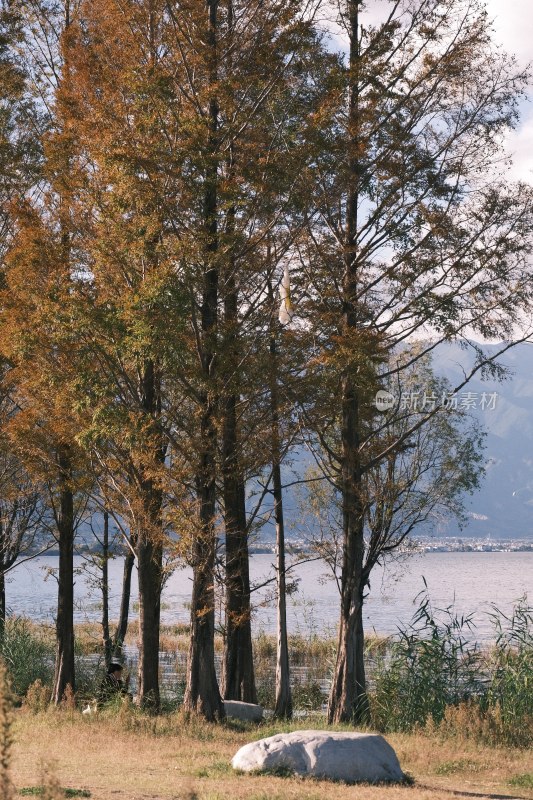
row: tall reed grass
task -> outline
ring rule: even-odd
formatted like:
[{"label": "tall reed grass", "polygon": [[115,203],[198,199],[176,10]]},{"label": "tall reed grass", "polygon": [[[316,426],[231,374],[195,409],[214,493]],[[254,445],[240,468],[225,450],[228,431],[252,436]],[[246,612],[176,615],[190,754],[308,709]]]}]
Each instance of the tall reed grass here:
[{"label": "tall reed grass", "polygon": [[374,676],[374,688],[371,694],[372,723],[378,730],[408,732],[421,727],[497,743],[526,747],[533,743],[533,608],[524,596],[517,602],[511,614],[506,616],[494,606],[491,617],[495,632],[495,642],[483,649],[475,640],[475,626],[471,617],[458,616],[452,606],[442,610],[433,609],[427,589],[419,597],[419,604],[410,624],[403,628],[378,659]]},{"label": "tall reed grass", "polygon": [[24,696],[29,688],[36,680],[40,680],[44,685],[52,680],[54,650],[44,630],[27,619],[15,616],[7,618],[2,636],[0,640],[0,654],[8,671],[13,691],[17,696]]}]

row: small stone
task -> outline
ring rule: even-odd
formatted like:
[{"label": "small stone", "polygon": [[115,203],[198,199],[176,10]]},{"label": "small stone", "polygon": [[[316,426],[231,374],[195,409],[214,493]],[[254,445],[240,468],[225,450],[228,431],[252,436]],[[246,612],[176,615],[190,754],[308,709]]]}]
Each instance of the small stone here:
[{"label": "small stone", "polygon": [[263,720],[263,708],[259,705],[240,701],[226,700],[224,702],[225,713],[227,717],[246,721],[259,722]]}]

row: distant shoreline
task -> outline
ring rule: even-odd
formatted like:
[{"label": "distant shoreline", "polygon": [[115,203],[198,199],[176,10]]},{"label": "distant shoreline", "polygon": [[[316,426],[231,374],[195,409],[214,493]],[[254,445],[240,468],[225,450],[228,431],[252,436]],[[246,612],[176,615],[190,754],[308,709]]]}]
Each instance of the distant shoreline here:
[{"label": "distant shoreline", "polygon": [[[494,542],[493,544],[477,546],[465,543],[461,544],[451,544],[442,543],[431,545],[421,545],[417,547],[403,550],[398,553],[403,556],[424,554],[461,553],[514,553],[533,552],[533,542]],[[34,557],[59,557],[59,551],[56,547],[42,552],[25,554],[19,561],[24,561]],[[275,545],[257,547],[252,547],[248,550],[250,555],[276,555]],[[102,548],[79,547],[75,551],[75,555],[84,557],[91,556],[102,556]],[[290,545],[287,549],[289,554],[307,556],[313,554],[301,545]],[[110,558],[121,558],[125,556],[125,552],[110,552]]]}]

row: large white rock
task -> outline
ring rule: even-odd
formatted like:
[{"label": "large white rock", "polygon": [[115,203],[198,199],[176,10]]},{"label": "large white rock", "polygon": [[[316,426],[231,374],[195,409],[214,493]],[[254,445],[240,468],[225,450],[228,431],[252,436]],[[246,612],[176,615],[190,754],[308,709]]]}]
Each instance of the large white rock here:
[{"label": "large white rock", "polygon": [[232,761],[233,768],[244,772],[274,770],[287,770],[297,775],[345,781],[349,783],[364,782],[401,781],[404,777],[394,750],[382,736],[376,734],[331,732],[310,730],[275,735],[246,745],[237,752]]},{"label": "large white rock", "polygon": [[263,708],[259,705],[238,701],[225,700],[224,703],[225,712],[227,717],[242,720],[257,722],[263,721]]}]

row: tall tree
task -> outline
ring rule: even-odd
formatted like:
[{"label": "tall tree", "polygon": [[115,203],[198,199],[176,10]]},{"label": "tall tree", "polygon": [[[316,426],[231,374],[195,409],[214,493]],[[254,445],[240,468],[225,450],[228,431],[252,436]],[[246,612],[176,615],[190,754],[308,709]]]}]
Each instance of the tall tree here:
[{"label": "tall tree", "polygon": [[[356,623],[356,653],[357,675],[365,677],[363,605],[370,589],[373,569],[398,555],[402,548],[421,526],[425,532],[437,527],[444,519],[455,518],[460,524],[466,520],[465,509],[466,497],[478,488],[483,471],[483,434],[478,423],[456,404],[449,383],[435,377],[426,357],[406,372],[402,386],[403,395],[390,408],[376,411],[368,423],[380,433],[373,437],[371,445],[374,455],[401,439],[402,445],[391,449],[386,457],[364,472],[362,486],[364,545],[362,576],[363,596]],[[342,584],[343,549],[342,524],[342,496],[339,470],[334,470],[324,479],[309,483],[304,492],[305,507],[311,510],[310,528],[316,532],[310,539],[311,550],[325,561],[340,588]],[[448,405],[440,408],[439,413],[426,420],[428,409],[423,403],[424,395],[433,407],[444,397]],[[360,711],[368,714],[365,695],[360,693]],[[408,349],[402,354],[405,360],[413,354]],[[417,428],[415,423],[425,418],[425,424]],[[315,469],[312,474],[320,479],[320,471]]]},{"label": "tall tree", "polygon": [[[70,99],[78,145],[75,176],[79,187],[77,207],[81,245],[86,263],[72,305],[79,339],[83,344],[83,358],[78,362],[77,403],[79,438],[97,466],[99,489],[105,505],[126,522],[138,564],[140,623],[138,687],[142,705],[157,709],[159,705],[159,654],[160,598],[163,576],[165,459],[168,443],[164,433],[163,380],[166,351],[162,343],[170,321],[177,319],[169,307],[177,301],[175,270],[168,260],[163,239],[165,193],[159,194],[161,165],[155,158],[161,143],[156,132],[158,114],[167,114],[163,105],[168,99],[163,68],[160,64],[162,4],[149,1],[143,4],[82,4],[72,50],[73,87]],[[124,604],[128,602],[133,557],[126,561]],[[125,635],[126,607],[121,613],[120,640]]]},{"label": "tall tree", "polygon": [[[377,453],[369,446],[380,430],[366,424],[374,393],[392,372],[399,379],[411,364],[394,356],[404,342],[428,336],[414,359],[433,349],[439,341],[473,335],[513,339],[517,309],[529,309],[532,293],[527,258],[530,249],[531,193],[529,187],[508,185],[498,172],[502,133],[515,122],[517,102],[525,77],[505,54],[496,53],[490,38],[490,24],[481,4],[452,0],[444,6],[436,0],[392,2],[381,24],[367,24],[363,2],[347,0],[339,21],[344,28],[349,50],[344,71],[345,91],[333,99],[329,146],[322,151],[317,170],[320,217],[312,227],[306,252],[303,256],[310,319],[316,339],[316,362],[329,387],[316,432],[324,445],[324,452],[340,471],[343,518],[343,549],[339,643],[328,713],[330,722],[356,720],[366,714],[366,686],[357,655],[358,628],[364,589],[364,475],[408,438],[410,431],[406,429]],[[327,449],[328,426],[339,430],[339,447]],[[490,361],[478,346],[475,370],[485,368]],[[385,373],[378,368],[384,357],[391,366]],[[413,423],[414,429],[422,426],[431,413]]]},{"label": "tall tree", "polygon": [[4,326],[1,347],[10,364],[6,378],[11,396],[18,409],[9,422],[7,432],[10,442],[35,482],[48,487],[55,532],[60,552],[56,630],[57,647],[53,700],[60,703],[68,685],[75,691],[73,604],[73,544],[77,521],[75,497],[80,488],[83,469],[75,439],[76,430],[71,417],[69,406],[70,397],[63,383],[72,378],[72,356],[74,348],[68,326],[62,327],[57,323],[64,311],[64,302],[69,300],[70,264],[65,262],[65,248],[60,234],[41,219],[37,213],[27,207],[20,209],[17,220],[18,228],[6,261],[6,288],[2,295]]},{"label": "tall tree", "polygon": [[[313,160],[313,144],[304,133],[311,130],[325,93],[326,77],[335,59],[325,53],[311,21],[318,5],[307,6],[308,15],[296,4],[282,8],[277,3],[265,4],[258,15],[252,3],[228,3],[228,33],[224,40],[232,43],[230,54],[220,63],[222,73],[230,83],[229,108],[236,107],[239,114],[234,125],[225,125],[229,157],[223,162],[225,225],[222,246],[228,249],[220,289],[224,305],[219,342],[223,440],[222,444],[223,500],[226,529],[226,630],[224,664],[224,696],[239,699],[254,699],[249,570],[248,565],[248,536],[257,522],[258,508],[246,502],[245,484],[269,473],[268,486],[275,481],[270,449],[259,444],[272,438],[272,418],[270,380],[272,361],[270,350],[272,305],[268,290],[273,274],[290,249],[308,209],[305,178]],[[243,92],[252,100],[250,107],[239,102]],[[242,87],[234,84],[234,69],[238,69]],[[280,455],[286,445],[280,443]]]},{"label": "tall tree", "polygon": [[[70,175],[72,144],[68,106],[64,103],[70,80],[67,43],[75,2],[66,1],[58,4],[31,3],[18,5],[20,28],[24,43],[24,67],[32,92],[39,95],[46,134],[43,138],[44,159],[40,189],[33,209],[29,201],[12,205],[14,235],[6,257],[5,284],[3,295],[5,328],[1,346],[9,365],[5,380],[20,411],[11,419],[10,432],[14,445],[23,453],[26,467],[49,485],[59,550],[58,603],[56,626],[56,660],[53,693],[53,702],[60,703],[68,685],[75,691],[73,605],[73,543],[76,524],[74,498],[79,475],[75,432],[70,420],[68,391],[64,382],[72,373],[70,356],[73,352],[67,308],[75,262],[73,252]],[[40,82],[35,75],[42,66],[41,55],[48,52],[46,81]]]}]

